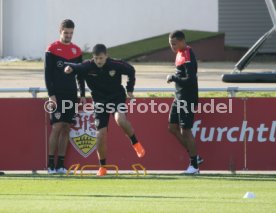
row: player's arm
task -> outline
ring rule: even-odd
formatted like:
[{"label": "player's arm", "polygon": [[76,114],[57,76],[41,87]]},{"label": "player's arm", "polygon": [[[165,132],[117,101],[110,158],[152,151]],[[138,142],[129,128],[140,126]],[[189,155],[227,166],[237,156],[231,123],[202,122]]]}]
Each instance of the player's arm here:
[{"label": "player's arm", "polygon": [[55,96],[54,85],[54,55],[49,51],[48,50],[45,54],[44,66],[45,76],[45,82],[48,93],[48,96],[54,98],[53,96]]},{"label": "player's arm", "polygon": [[[77,75],[77,81],[80,92],[80,96],[81,98],[85,98],[85,86],[84,75],[81,75],[79,72]],[[82,57],[81,55],[78,59],[78,62],[81,63],[82,61]]]},{"label": "player's arm", "polygon": [[119,63],[117,63],[118,69],[123,75],[127,75],[128,78],[126,87],[127,93],[130,98],[134,98],[133,93],[136,79],[135,76],[135,70],[133,66],[123,61],[119,61]]},{"label": "player's arm", "polygon": [[78,74],[84,76],[85,76],[89,73],[93,73],[93,70],[95,70],[93,64],[89,61],[85,61],[81,63],[72,63],[68,62],[64,63],[65,65],[64,71],[66,74],[75,73],[73,74]]},{"label": "player's arm", "polygon": [[168,83],[173,82],[175,82],[179,84],[180,86],[185,87],[190,87],[190,86],[195,84],[197,80],[197,64],[196,59],[192,51],[191,52],[191,61],[185,64],[185,65],[187,72],[186,77],[182,77],[175,75],[168,75],[167,77],[167,81]]}]

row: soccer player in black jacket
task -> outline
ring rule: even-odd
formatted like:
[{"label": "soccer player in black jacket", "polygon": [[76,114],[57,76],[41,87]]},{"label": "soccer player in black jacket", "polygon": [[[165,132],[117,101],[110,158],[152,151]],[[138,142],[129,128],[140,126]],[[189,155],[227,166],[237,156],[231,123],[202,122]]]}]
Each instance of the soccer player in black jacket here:
[{"label": "soccer player in black jacket", "polygon": [[96,44],[93,49],[93,57],[92,59],[81,64],[70,64],[65,69],[65,73],[74,73],[81,74],[85,80],[92,93],[95,109],[95,125],[97,129],[97,150],[100,167],[97,175],[102,176],[106,175],[107,171],[104,165],[106,165],[106,143],[108,122],[110,114],[114,114],[115,121],[123,130],[128,137],[129,137],[133,147],[139,158],[144,157],[145,151],[140,142],[136,138],[132,126],[126,118],[124,105],[126,100],[126,93],[124,88],[121,83],[122,79],[122,75],[127,75],[128,79],[126,88],[127,94],[130,98],[134,98],[133,93],[135,82],[135,70],[133,66],[121,60],[116,60],[108,57],[105,45],[101,44]]},{"label": "soccer player in black jacket", "polygon": [[[193,127],[194,115],[191,109],[192,105],[197,106],[198,102],[198,93],[197,70],[197,62],[194,54],[191,48],[186,44],[185,39],[185,34],[181,31],[176,31],[171,33],[169,37],[169,41],[172,51],[176,53],[176,59],[175,63],[177,70],[175,74],[167,76],[167,83],[174,82],[176,90],[175,94],[175,98],[171,106],[169,118],[169,130],[179,141],[185,148],[189,154],[190,158],[190,164],[188,168],[185,173],[190,174],[195,174],[199,173],[198,164],[202,163],[203,159],[197,155],[194,136],[192,134],[191,128]],[[187,107],[182,107],[184,106],[184,102]]]},{"label": "soccer player in black jacket", "polygon": [[[82,54],[80,48],[71,42],[74,29],[74,24],[72,20],[66,19],[60,24],[60,39],[48,46],[45,56],[45,81],[49,97],[49,101],[53,103],[55,110],[54,112],[50,114],[50,121],[52,126],[52,130],[49,139],[48,173],[53,174],[58,173],[63,174],[67,172],[64,166],[64,160],[67,148],[69,138],[70,124],[74,123],[75,109],[74,107],[63,112],[62,107],[62,101],[67,100],[72,101],[74,106],[77,101],[77,91],[76,78],[75,74],[68,75],[64,73],[64,62],[71,62],[78,63],[82,62]],[[82,99],[81,97],[81,102],[85,102],[85,84],[83,79],[78,76],[78,83],[80,88]],[[54,157],[57,147],[58,149],[58,158],[57,163],[55,166]]]}]

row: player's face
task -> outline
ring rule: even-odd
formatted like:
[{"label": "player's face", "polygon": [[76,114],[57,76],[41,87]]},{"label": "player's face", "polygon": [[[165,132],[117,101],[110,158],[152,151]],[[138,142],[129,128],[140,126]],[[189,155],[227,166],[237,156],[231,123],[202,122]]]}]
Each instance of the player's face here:
[{"label": "player's face", "polygon": [[67,44],[71,43],[72,38],[74,30],[73,28],[62,28],[60,31],[60,38],[61,42]]},{"label": "player's face", "polygon": [[94,61],[98,68],[99,66],[99,68],[103,67],[106,62],[107,58],[108,58],[107,54],[103,53],[98,54],[100,55],[93,55],[93,57]]},{"label": "player's face", "polygon": [[185,41],[183,40],[178,40],[175,38],[169,38],[169,43],[171,47],[172,51],[176,53],[177,52],[185,47]]}]

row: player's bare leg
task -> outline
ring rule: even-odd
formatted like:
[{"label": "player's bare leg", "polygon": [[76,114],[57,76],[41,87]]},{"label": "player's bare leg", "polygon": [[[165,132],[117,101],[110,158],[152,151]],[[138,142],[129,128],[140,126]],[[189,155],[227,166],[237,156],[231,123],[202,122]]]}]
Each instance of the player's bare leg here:
[{"label": "player's bare leg", "polygon": [[60,122],[61,126],[60,132],[58,140],[58,145],[57,143],[58,149],[58,158],[56,168],[57,173],[61,174],[65,174],[67,171],[64,166],[64,162],[66,153],[69,140],[70,124],[64,122]]},{"label": "player's bare leg", "polygon": [[70,124],[66,123],[61,123],[63,124],[59,135],[58,150],[58,155],[61,156],[65,156],[66,154],[68,144],[69,140]]},{"label": "player's bare leg", "polygon": [[127,119],[125,114],[123,113],[116,112],[114,116],[116,122],[118,126],[120,126],[122,128],[126,135],[130,137],[134,135],[134,131],[130,123]]},{"label": "player's bare leg", "polygon": [[102,127],[99,131],[98,129],[96,141],[97,145],[97,150],[98,158],[99,160],[107,158],[106,157],[106,147],[107,131],[107,127],[103,128]]},{"label": "player's bare leg", "polygon": [[100,168],[97,174],[97,176],[102,176],[106,175],[107,171],[105,170],[107,169],[102,166],[106,165],[106,150],[107,132],[107,127],[106,127],[99,129],[97,132],[97,136],[96,140],[97,146],[97,151],[98,159],[100,163]]},{"label": "player's bare leg", "polygon": [[196,147],[194,137],[192,134],[192,133],[191,129],[187,129],[181,128],[181,135],[183,139],[183,141],[185,141],[187,148],[189,152],[190,156],[194,156],[197,155]]},{"label": "player's bare leg", "polygon": [[199,172],[198,165],[198,157],[195,142],[194,136],[193,135],[191,129],[189,129],[181,128],[181,134],[183,138],[186,142],[190,157],[190,164],[186,172],[188,174],[195,174]]},{"label": "player's bare leg", "polygon": [[63,127],[63,123],[59,122],[60,123],[54,123],[52,126],[52,128],[49,139],[49,155],[54,155],[58,144],[59,138],[59,136]]},{"label": "player's bare leg", "polygon": [[191,129],[188,129],[180,128],[178,124],[169,124],[168,128],[170,133],[174,135],[181,144],[185,148],[188,153],[192,163],[196,158],[196,164],[194,161],[193,163],[196,167],[203,162],[203,160],[197,153],[194,136],[193,137]]},{"label": "player's bare leg", "polygon": [[49,151],[48,168],[48,173],[50,174],[54,174],[56,173],[55,166],[55,153],[58,145],[60,133],[61,133],[63,125],[61,122],[57,122],[59,123],[54,123],[52,126],[52,128],[49,139]]},{"label": "player's bare leg", "polygon": [[136,140],[136,136],[132,127],[129,121],[127,120],[126,115],[127,114],[123,113],[116,112],[114,116],[116,122],[118,126],[120,126],[128,137],[130,138],[132,145],[137,154],[138,157],[141,158],[145,155],[145,151],[143,147],[140,142],[138,142],[137,138]]},{"label": "player's bare leg", "polygon": [[187,143],[188,142],[184,139],[182,134],[181,133],[180,128],[178,124],[169,124],[168,128],[170,133],[173,134],[184,147],[189,154],[189,149]]}]

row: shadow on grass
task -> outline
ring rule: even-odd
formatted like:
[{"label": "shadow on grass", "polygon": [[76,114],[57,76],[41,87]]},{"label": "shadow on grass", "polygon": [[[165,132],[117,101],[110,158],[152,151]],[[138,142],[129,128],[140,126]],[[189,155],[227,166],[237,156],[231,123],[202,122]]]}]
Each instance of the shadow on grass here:
[{"label": "shadow on grass", "polygon": [[[174,196],[154,195],[124,195],[116,194],[112,195],[108,194],[25,194],[1,194],[0,192],[0,197],[3,196],[7,197],[7,199],[15,199],[13,198],[9,198],[11,195],[11,197],[15,196],[30,197],[35,197],[39,196],[46,197],[51,197],[51,201],[53,196],[55,197],[59,197],[78,198],[124,198],[129,199],[127,198],[133,199],[131,198],[138,199],[193,199],[196,197],[190,196]],[[207,196],[206,199],[208,199]]]}]

